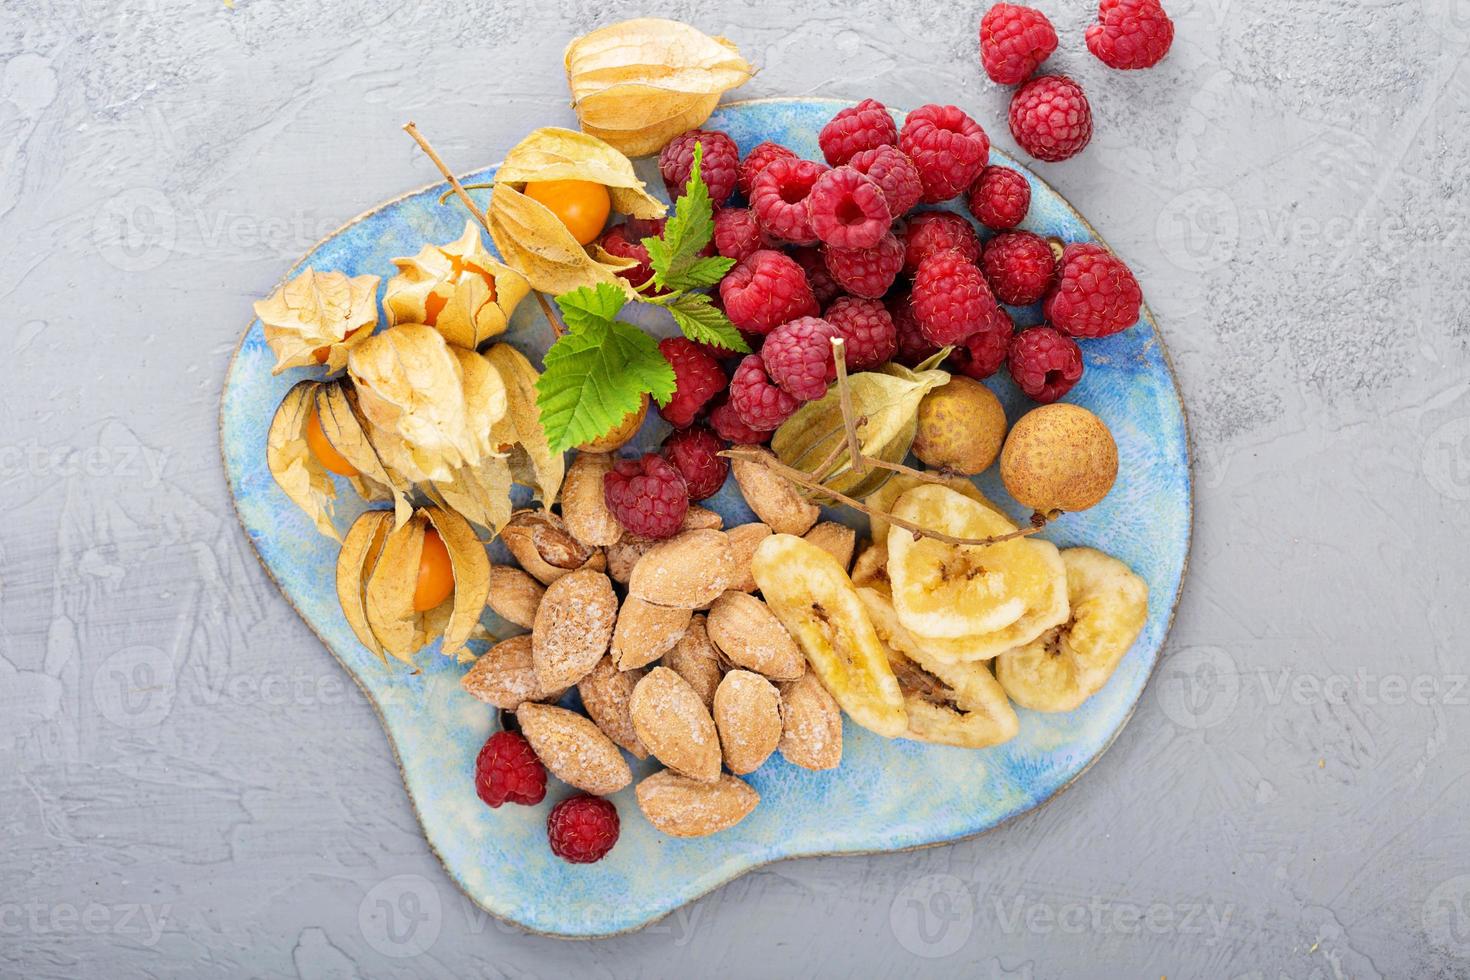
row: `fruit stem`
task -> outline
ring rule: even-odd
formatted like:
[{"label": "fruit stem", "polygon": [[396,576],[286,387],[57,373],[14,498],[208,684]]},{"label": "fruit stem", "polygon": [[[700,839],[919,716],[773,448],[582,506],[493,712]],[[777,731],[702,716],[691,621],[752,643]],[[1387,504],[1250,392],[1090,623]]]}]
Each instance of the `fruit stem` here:
[{"label": "fruit stem", "polygon": [[836,337],[831,339],[839,398],[839,403],[845,429],[852,470],[859,477],[867,472],[867,461],[863,455],[857,433],[856,420],[845,361],[845,338]]},{"label": "fruit stem", "polygon": [[564,334],[564,330],[554,313],[544,294],[538,291],[533,291],[539,305],[555,336],[560,339]]}]

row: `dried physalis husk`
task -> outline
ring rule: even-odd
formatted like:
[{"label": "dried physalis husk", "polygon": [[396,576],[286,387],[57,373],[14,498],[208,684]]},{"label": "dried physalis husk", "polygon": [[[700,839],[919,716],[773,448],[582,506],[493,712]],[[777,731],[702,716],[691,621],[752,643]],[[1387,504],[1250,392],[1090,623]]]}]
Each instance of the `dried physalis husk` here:
[{"label": "dried physalis husk", "polygon": [[706,121],[723,93],[746,82],[754,71],[732,43],[724,38],[707,36],[687,24],[658,18],[637,18],[601,28],[573,41],[567,48],[564,60],[574,106],[585,132],[593,133],[632,157],[655,153],[671,138]]},{"label": "dried physalis husk", "polygon": [[307,432],[319,392],[326,385],[312,381],[302,381],[291,388],[278,406],[268,431],[266,451],[267,467],[286,496],[307,514],[321,533],[339,541],[343,540],[332,521],[336,489],[331,473],[311,450],[307,441]]},{"label": "dried physalis husk", "polygon": [[315,407],[322,434],[334,450],[346,460],[357,473],[347,478],[361,497],[366,501],[394,500],[396,522],[400,526],[411,517],[412,506],[408,498],[409,488],[402,478],[387,469],[369,435],[369,425],[359,410],[355,391],[344,383],[323,384],[316,392]]},{"label": "dried physalis husk", "polygon": [[416,256],[392,259],[400,272],[388,280],[383,301],[388,324],[419,323],[434,327],[452,345],[473,350],[492,337],[504,333],[515,308],[529,294],[529,284],[523,275],[495,259],[483,246],[479,226],[467,220],[463,235],[456,241],[442,245],[426,244]]},{"label": "dried physalis husk", "polygon": [[320,272],[310,268],[277,289],[268,299],[254,303],[254,311],[262,322],[265,339],[276,357],[275,374],[294,367],[325,365],[328,371],[335,372],[345,366],[350,348],[367,339],[378,320],[376,292],[380,278],[374,275],[350,277],[340,272]]}]

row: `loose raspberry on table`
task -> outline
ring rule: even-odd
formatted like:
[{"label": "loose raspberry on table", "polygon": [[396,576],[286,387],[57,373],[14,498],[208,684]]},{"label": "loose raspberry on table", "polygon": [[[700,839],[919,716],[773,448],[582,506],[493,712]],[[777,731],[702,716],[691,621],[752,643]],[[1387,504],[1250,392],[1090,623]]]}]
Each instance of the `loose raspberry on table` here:
[{"label": "loose raspberry on table", "polygon": [[1058,42],[1056,31],[1043,13],[1035,9],[1008,3],[997,3],[983,16],[979,31],[980,56],[986,73],[994,81],[1003,85],[1016,85],[1027,79],[1056,49]]},{"label": "loose raspberry on table", "polygon": [[755,445],[767,442],[772,437],[772,430],[754,430],[743,421],[726,396],[716,401],[707,421],[721,439],[737,445]]},{"label": "loose raspberry on table", "polygon": [[1048,403],[1056,401],[1068,392],[1082,376],[1084,369],[1082,353],[1075,341],[1050,326],[1041,325],[1029,328],[1016,335],[1011,341],[1007,362],[1011,376],[1024,393],[1037,402]]},{"label": "loose raspberry on table", "polygon": [[1074,337],[1093,338],[1107,336],[1128,328],[1138,321],[1142,300],[1141,290],[1132,272],[1123,261],[1101,246],[1090,242],[1066,245],[1058,268],[1057,281],[1043,303],[1043,314],[1054,327]]},{"label": "loose raspberry on table", "polygon": [[1075,155],[1087,145],[1092,135],[1092,117],[1090,105],[1081,87],[1069,77],[1057,75],[1047,75],[1031,80],[1015,92],[1009,107],[1009,124],[1013,136],[1022,149],[1037,159],[1050,162],[1062,161]]},{"label": "loose raspberry on table", "polygon": [[802,267],[817,303],[824,306],[842,294],[842,288],[833,278],[826,266],[823,250],[815,246],[803,246],[791,249],[789,255]]},{"label": "loose raspberry on table", "polygon": [[898,139],[897,126],[885,106],[874,99],[865,99],[854,106],[842,109],[820,131],[818,141],[827,162],[834,167],[847,163],[856,153],[879,146],[896,144]]},{"label": "loose raspberry on table", "polygon": [[938,252],[953,249],[960,251],[969,261],[978,263],[981,253],[981,242],[973,226],[963,216],[947,211],[924,211],[909,217],[902,233],[905,250],[903,270],[907,275],[913,275],[925,257]]},{"label": "loose raspberry on table", "polygon": [[627,223],[620,223],[604,230],[598,244],[611,255],[636,260],[639,264],[623,270],[619,270],[616,274],[629,282],[632,286],[641,286],[652,277],[653,271],[647,249],[642,243],[641,238],[646,236],[634,237],[632,230]]},{"label": "loose raspberry on table", "polygon": [[868,298],[878,298],[884,295],[896,279],[903,266],[905,246],[889,231],[874,247],[867,249],[842,249],[829,246],[824,250],[824,258],[827,269],[837,283],[851,295]]},{"label": "loose raspberry on table", "polygon": [[705,499],[717,493],[723,485],[729,470],[729,460],[718,455],[727,445],[706,426],[693,426],[673,432],[664,442],[661,453],[682,475],[686,483],[688,499],[692,502]]},{"label": "loose raspberry on table", "polygon": [[1175,27],[1158,0],[1101,0],[1099,7],[1099,21],[1086,29],[1085,42],[1089,51],[1110,67],[1117,69],[1140,69],[1152,67],[1166,56],[1171,46]]},{"label": "loose raspberry on table", "polygon": [[1024,219],[1029,209],[1030,197],[1029,183],[1019,172],[1002,166],[990,165],[984,169],[968,193],[967,203],[970,213],[985,226],[995,230],[1007,230],[1015,227]]},{"label": "loose raspberry on table", "polygon": [[847,164],[877,182],[883,193],[893,219],[905,214],[919,202],[923,189],[918,169],[910,158],[895,146],[884,145],[855,153]]},{"label": "loose raspberry on table", "polygon": [[845,164],[828,171],[818,178],[807,197],[807,204],[813,233],[828,246],[844,248],[871,248],[888,232],[892,219],[886,198],[877,182]]},{"label": "loose raspberry on table", "polygon": [[950,360],[956,370],[976,380],[982,380],[992,375],[1006,363],[1010,342],[1014,332],[1014,324],[1008,313],[998,306],[996,316],[982,328],[969,336],[953,351]]},{"label": "loose raspberry on table", "polygon": [[989,286],[997,299],[1011,305],[1027,305],[1039,301],[1046,293],[1054,281],[1056,261],[1051,248],[1045,239],[1029,231],[1015,231],[998,234],[985,244],[980,265]]},{"label": "loose raspberry on table", "polygon": [[799,403],[795,397],[778,387],[770,378],[760,354],[752,354],[745,357],[735,372],[730,385],[730,403],[739,419],[752,430],[768,432],[777,428],[796,411]]},{"label": "loose raspberry on table", "polygon": [[755,177],[772,161],[783,158],[796,159],[798,154],[788,148],[770,141],[764,141],[753,148],[740,163],[738,174],[738,189],[749,200]]},{"label": "loose raspberry on table", "polygon": [[913,308],[911,292],[906,290],[890,295],[885,303],[894,323],[898,348],[894,359],[900,363],[912,367],[927,359],[939,350],[923,333]]},{"label": "loose raspberry on table", "polygon": [[914,277],[912,295],[914,310],[924,336],[938,346],[956,345],[991,322],[996,310],[996,303],[979,268],[957,251],[949,250],[934,254],[924,259]]},{"label": "loose raspberry on table", "polygon": [[815,315],[820,310],[802,267],[792,258],[776,250],[762,249],[754,252],[735,265],[720,283],[719,293],[724,311],[735,326],[745,332],[764,335],[782,323],[801,316]]},{"label": "loose raspberry on table", "polygon": [[695,143],[702,144],[701,177],[716,208],[729,199],[736,186],[739,163],[739,151],[733,140],[724,132],[694,129],[675,137],[664,147],[659,156],[659,168],[671,201],[675,200],[684,193],[692,167]]},{"label": "loose raspberry on table", "polygon": [[604,857],[618,841],[620,830],[620,820],[614,804],[609,800],[587,794],[580,794],[560,801],[550,812],[547,823],[549,844],[552,852],[570,863],[593,863]]},{"label": "loose raspberry on table", "polygon": [[497,808],[507,802],[533,806],[543,800],[546,791],[547,771],[524,736],[513,731],[498,731],[490,736],[477,755],[474,774],[476,792],[480,799],[492,808]]},{"label": "loose raspberry on table", "polygon": [[920,106],[908,114],[899,137],[899,148],[911,158],[919,171],[924,191],[922,201],[937,203],[954,197],[968,188],[988,162],[990,143],[983,127],[956,106],[931,105]]},{"label": "loose raspberry on table", "polygon": [[753,212],[747,208],[730,208],[717,211],[714,216],[714,227],[713,242],[720,256],[741,260],[762,247],[763,241],[758,223]]},{"label": "loose raspberry on table", "polygon": [[669,403],[658,408],[660,415],[673,426],[680,428],[690,425],[706,404],[727,386],[727,379],[716,358],[698,344],[683,336],[661,339],[658,344],[660,352],[673,368],[676,379],[676,390]]},{"label": "loose raspberry on table", "polygon": [[650,538],[667,538],[678,532],[688,508],[688,496],[684,478],[674,466],[658,454],[648,453],[637,459],[618,459],[604,478],[604,499],[611,513],[628,532]]},{"label": "loose raspberry on table", "polygon": [[882,302],[876,298],[842,297],[834,301],[824,312],[823,317],[845,341],[845,364],[849,371],[864,371],[873,369],[891,360],[897,351],[898,342],[896,329],[892,317]]},{"label": "loose raspberry on table", "polygon": [[827,321],[817,317],[802,317],[782,325],[768,335],[761,350],[760,356],[769,376],[784,391],[801,401],[809,401],[822,397],[837,374],[831,340],[842,335]]},{"label": "loose raspberry on table", "polygon": [[777,239],[794,244],[815,244],[818,239],[811,225],[807,197],[816,182],[828,168],[816,162],[793,158],[780,158],[769,163],[754,180],[749,202],[765,233]]}]

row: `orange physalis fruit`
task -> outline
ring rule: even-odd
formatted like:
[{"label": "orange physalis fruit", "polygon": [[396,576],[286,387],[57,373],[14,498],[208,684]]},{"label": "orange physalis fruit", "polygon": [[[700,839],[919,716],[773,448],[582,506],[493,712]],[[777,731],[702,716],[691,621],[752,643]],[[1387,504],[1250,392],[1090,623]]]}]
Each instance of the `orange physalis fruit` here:
[{"label": "orange physalis fruit", "polygon": [[611,210],[611,199],[606,186],[592,181],[567,179],[530,182],[525,185],[524,194],[544,205],[555,214],[581,246],[590,244],[601,234]]},{"label": "orange physalis fruit", "polygon": [[438,606],[453,594],[455,582],[452,563],[448,550],[438,532],[431,527],[425,530],[413,602],[414,612],[425,612]]},{"label": "orange physalis fruit", "polygon": [[359,470],[333,446],[325,434],[317,410],[313,407],[308,418],[305,433],[305,439],[309,450],[322,466],[334,474],[346,477],[355,477],[359,475]]}]

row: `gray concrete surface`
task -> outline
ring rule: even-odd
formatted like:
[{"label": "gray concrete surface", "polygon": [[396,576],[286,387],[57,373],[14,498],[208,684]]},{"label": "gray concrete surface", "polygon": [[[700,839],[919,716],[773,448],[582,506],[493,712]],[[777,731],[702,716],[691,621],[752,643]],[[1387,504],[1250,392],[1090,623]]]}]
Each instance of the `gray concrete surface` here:
[{"label": "gray concrete surface", "polygon": [[[782,863],[747,876],[639,935],[580,945],[527,936],[487,919],[457,892],[426,848],[373,714],[259,569],[232,515],[216,450],[216,396],[248,308],[324,230],[433,174],[397,126],[410,116],[462,167],[487,163],[533,125],[569,121],[559,59],[569,36],[621,16],[660,11],[734,38],[763,69],[742,95],[876,96],[899,107],[952,99],[971,109],[1005,148],[1004,97],[976,68],[977,2],[665,4],[461,0],[406,4],[349,0],[6,0],[0,8],[0,513],[0,975],[20,977],[926,975],[985,977],[1453,977],[1470,975],[1470,666],[1466,662],[1470,452],[1470,204],[1470,5],[1463,0],[1165,0],[1179,27],[1173,54],[1152,72],[1110,73],[1081,47],[1088,3],[1039,0],[1066,38],[1053,63],[1084,81],[1097,113],[1097,138],[1080,159],[1040,168],[1134,264],[1174,354],[1197,443],[1198,515],[1192,570],[1164,663],[1117,746],[1058,803],[979,840],[910,854]],[[423,913],[391,935],[368,912],[409,892]]]}]

